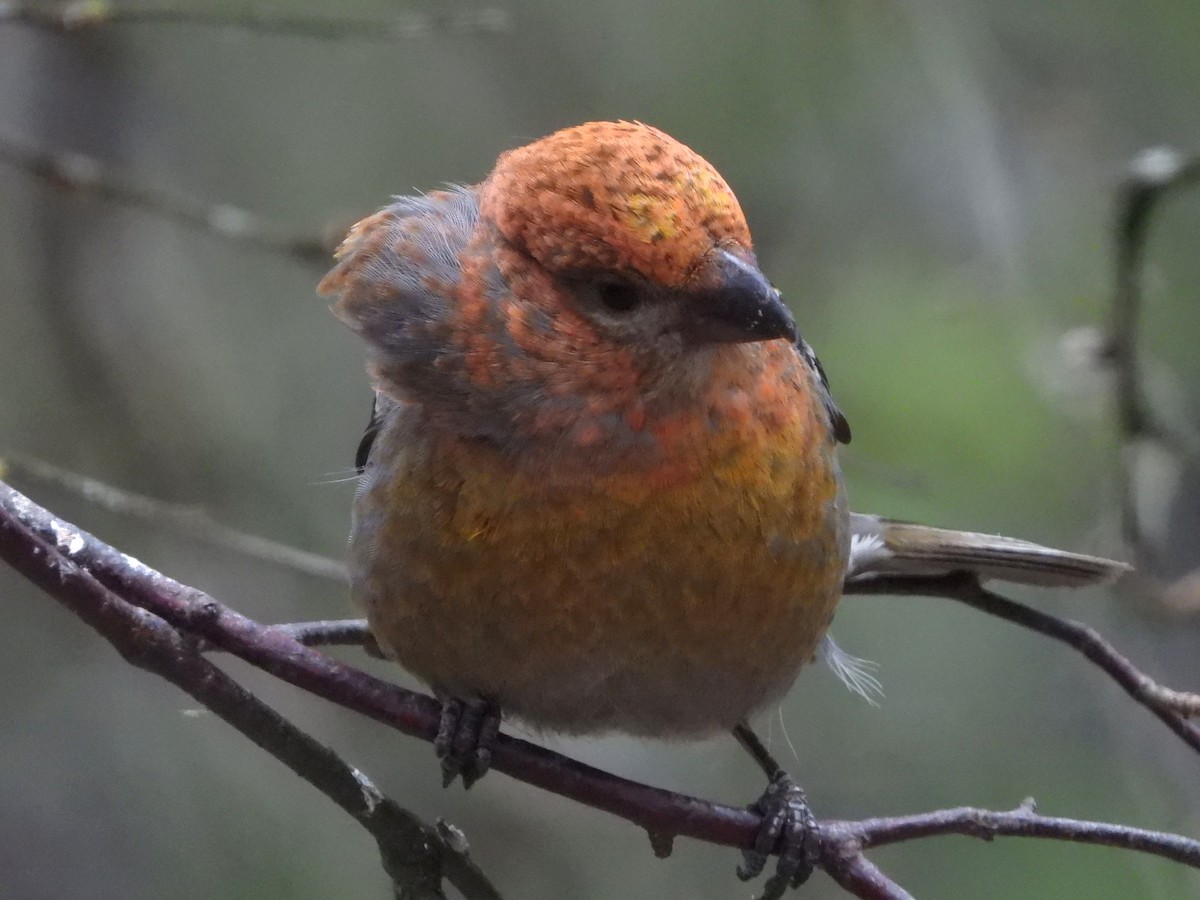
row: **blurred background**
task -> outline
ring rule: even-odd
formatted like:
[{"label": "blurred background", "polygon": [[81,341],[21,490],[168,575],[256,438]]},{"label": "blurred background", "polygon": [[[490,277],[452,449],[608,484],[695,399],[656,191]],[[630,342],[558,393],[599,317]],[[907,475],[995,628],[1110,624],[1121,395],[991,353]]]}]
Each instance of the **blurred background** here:
[{"label": "blurred background", "polygon": [[[856,438],[843,457],[855,508],[1119,556],[1119,445],[1099,339],[1111,313],[1113,194],[1135,152],[1154,144],[1200,149],[1200,5],[1186,1],[809,0],[787,3],[501,0],[476,29],[446,23],[483,6],[435,3],[295,2],[278,8],[339,18],[435,15],[405,40],[326,39],[180,24],[114,25],[68,36],[0,20],[0,137],[28,148],[86,155],[125,181],[164,195],[250,210],[283,234],[329,238],[397,193],[481,179],[499,152],[570,124],[604,117],[657,124],[710,159],[740,195],[763,263],[821,357]],[[353,486],[345,480],[370,405],[359,344],[313,293],[326,263],[211,234],[149,209],[64,190],[7,153],[0,171],[0,453],[23,453],[149,496],[201,508],[221,522],[332,557],[343,554]],[[388,889],[371,839],[313,790],[171,686],[125,665],[101,639],[10,572],[0,570],[0,873],[10,898],[384,898]],[[823,816],[855,818],[967,804],[1009,809],[1031,794],[1045,813],[1200,833],[1197,757],[1074,652],[945,600],[856,597],[844,602],[833,632],[849,651],[878,662],[887,700],[873,709],[816,666],[760,724]],[[510,898],[750,897],[734,876],[737,853],[680,839],[671,860],[655,860],[641,830],[494,774],[468,793],[441,790],[432,749],[228,662],[228,668],[429,822],[441,815],[466,831],[476,859]],[[1200,895],[1194,871],[1129,852],[1034,841],[945,838],[878,850],[872,858],[918,897],[1183,898]],[[351,615],[345,589],[102,510],[71,492],[11,475],[36,500],[139,558],[263,621]],[[1153,229],[1141,347],[1149,392],[1165,418],[1185,433],[1198,420],[1200,312],[1200,192],[1166,203]],[[1029,592],[1012,595],[1098,627],[1149,674],[1181,689],[1200,685],[1200,622],[1164,612],[1137,591]],[[545,740],[561,751],[628,777],[731,803],[749,803],[762,788],[757,772],[731,740],[675,746],[620,739]],[[1172,453],[1141,447],[1134,463],[1146,530],[1169,577],[1193,569],[1200,476]],[[844,896],[820,874],[803,896]],[[184,8],[239,13],[253,6],[196,2]],[[366,661],[371,670],[403,681],[398,669]]]}]

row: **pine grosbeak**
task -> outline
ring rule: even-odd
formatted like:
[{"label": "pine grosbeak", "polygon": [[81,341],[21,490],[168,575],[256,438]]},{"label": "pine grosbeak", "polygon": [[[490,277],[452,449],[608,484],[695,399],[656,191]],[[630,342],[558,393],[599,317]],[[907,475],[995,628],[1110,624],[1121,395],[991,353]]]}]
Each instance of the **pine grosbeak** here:
[{"label": "pine grosbeak", "polygon": [[[320,290],[337,298],[333,309],[369,344],[377,407],[362,447],[351,551],[352,589],[382,650],[432,686],[446,704],[438,747],[449,780],[460,773],[468,784],[485,771],[500,709],[539,728],[569,734],[615,731],[660,738],[697,738],[734,729],[775,782],[762,803],[765,833],[741,873],[755,875],[780,836],[802,843],[810,820],[797,789],[744,724],[748,716],[781,698],[827,634],[854,549],[876,571],[933,573],[959,570],[1041,584],[1087,583],[1115,574],[1114,564],[999,538],[913,526],[849,512],[835,450],[851,436],[816,357],[756,261],[746,220],[729,186],[707,161],[665,133],[639,123],[602,122],[573,127],[504,154],[483,184],[403,198],[353,226]],[[812,860],[783,845],[784,862],[767,889],[771,897],[803,878]]]}]

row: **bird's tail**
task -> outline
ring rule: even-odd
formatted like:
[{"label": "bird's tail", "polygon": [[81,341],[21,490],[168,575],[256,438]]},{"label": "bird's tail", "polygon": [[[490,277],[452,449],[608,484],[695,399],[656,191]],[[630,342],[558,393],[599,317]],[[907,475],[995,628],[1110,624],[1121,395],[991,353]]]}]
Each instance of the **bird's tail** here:
[{"label": "bird's tail", "polygon": [[970,572],[982,580],[997,579],[1013,583],[1053,587],[1080,587],[1110,582],[1132,569],[1127,564],[1103,558],[1067,552],[1012,538],[936,528],[893,520],[871,515],[851,514],[852,549],[848,578],[878,575],[940,576],[956,572]]}]

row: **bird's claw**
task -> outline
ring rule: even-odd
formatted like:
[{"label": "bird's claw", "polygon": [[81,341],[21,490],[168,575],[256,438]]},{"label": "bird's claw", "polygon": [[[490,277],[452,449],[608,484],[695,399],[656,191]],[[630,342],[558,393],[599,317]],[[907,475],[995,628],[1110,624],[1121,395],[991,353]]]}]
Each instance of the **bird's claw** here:
[{"label": "bird's claw", "polygon": [[464,788],[469,788],[489,770],[491,762],[492,748],[499,730],[501,712],[487,700],[450,698],[443,702],[438,731],[434,743],[436,753],[441,762],[444,786],[449,786],[456,777],[461,777]]},{"label": "bird's claw", "polygon": [[776,871],[765,884],[760,900],[778,900],[788,888],[795,888],[804,883],[811,874],[819,856],[819,829],[802,789],[785,772],[774,777],[764,793],[750,808],[763,816],[763,822],[752,849],[743,851],[743,862],[736,872],[743,881],[752,879],[761,874],[771,853],[779,846],[779,860]]}]

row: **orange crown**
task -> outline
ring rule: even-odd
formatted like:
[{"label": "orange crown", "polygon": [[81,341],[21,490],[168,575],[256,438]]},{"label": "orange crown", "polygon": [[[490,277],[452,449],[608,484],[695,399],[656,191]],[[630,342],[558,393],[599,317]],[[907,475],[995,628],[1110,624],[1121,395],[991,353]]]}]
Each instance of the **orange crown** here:
[{"label": "orange crown", "polygon": [[749,251],[752,243],[742,210],[726,182],[710,164],[691,149],[657,129],[637,122],[594,122],[566,129],[502,155],[480,192],[481,211],[511,243],[525,250],[550,272],[629,270],[666,287],[682,287],[715,245]]}]

